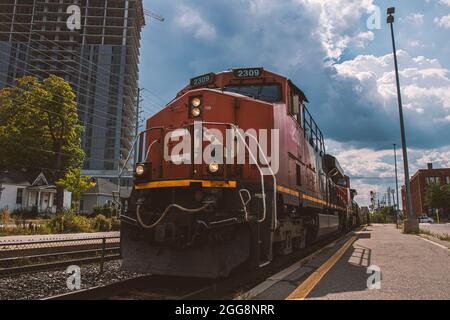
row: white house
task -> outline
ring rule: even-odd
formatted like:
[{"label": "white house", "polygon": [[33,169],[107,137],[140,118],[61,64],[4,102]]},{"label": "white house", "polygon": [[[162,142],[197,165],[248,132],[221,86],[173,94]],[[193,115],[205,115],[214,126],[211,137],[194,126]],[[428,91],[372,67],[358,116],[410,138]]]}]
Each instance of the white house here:
[{"label": "white house", "polygon": [[[38,212],[43,213],[47,212],[52,213],[56,213],[56,186],[49,183],[43,172],[37,174],[25,171],[26,170],[0,170],[0,209],[7,209],[11,212],[17,209],[29,209],[36,208]],[[70,208],[71,202],[71,193],[64,190],[64,207]]]}]

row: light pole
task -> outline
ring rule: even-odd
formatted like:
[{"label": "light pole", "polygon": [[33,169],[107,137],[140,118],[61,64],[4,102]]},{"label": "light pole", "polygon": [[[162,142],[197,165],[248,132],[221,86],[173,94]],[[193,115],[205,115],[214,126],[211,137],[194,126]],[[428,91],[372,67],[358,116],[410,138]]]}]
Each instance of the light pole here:
[{"label": "light pole", "polygon": [[399,210],[399,200],[398,183],[398,179],[397,162],[396,149],[396,145],[395,143],[393,144],[394,150],[394,157],[395,171],[396,189],[396,204],[397,202],[396,211],[397,224],[398,226]]},{"label": "light pole", "polygon": [[408,233],[413,232],[417,232],[419,229],[418,222],[412,209],[411,193],[410,186],[407,152],[406,138],[404,124],[403,111],[401,93],[399,77],[397,57],[396,50],[394,34],[393,28],[395,8],[393,7],[387,9],[387,22],[390,26],[392,41],[395,69],[397,89],[398,103],[400,122],[401,135],[403,156],[404,168],[405,183],[406,189],[406,200],[408,216],[404,223],[404,232]]}]

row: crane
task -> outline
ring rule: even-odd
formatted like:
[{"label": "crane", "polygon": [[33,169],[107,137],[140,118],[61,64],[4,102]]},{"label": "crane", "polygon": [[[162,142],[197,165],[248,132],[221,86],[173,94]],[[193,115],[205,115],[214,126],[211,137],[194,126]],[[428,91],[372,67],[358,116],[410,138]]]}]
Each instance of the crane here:
[{"label": "crane", "polygon": [[144,9],[144,15],[148,16],[159,21],[164,22],[165,20],[165,18],[150,11],[146,9]]}]

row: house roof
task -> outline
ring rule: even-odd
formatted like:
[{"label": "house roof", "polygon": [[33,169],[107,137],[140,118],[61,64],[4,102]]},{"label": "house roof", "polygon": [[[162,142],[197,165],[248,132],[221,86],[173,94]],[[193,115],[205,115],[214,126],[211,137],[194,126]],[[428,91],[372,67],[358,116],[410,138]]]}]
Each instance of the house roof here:
[{"label": "house roof", "polygon": [[21,170],[17,170],[1,169],[0,172],[0,183],[19,185],[24,185],[28,186],[31,185],[34,180],[28,172]]},{"label": "house roof", "polygon": [[97,178],[96,180],[95,178],[96,185],[92,188],[88,189],[85,193],[86,194],[112,194],[113,191],[117,191],[117,185],[113,183],[106,179],[101,178]]},{"label": "house roof", "polygon": [[10,169],[0,169],[0,183],[16,185],[27,186],[51,186],[51,185],[45,176],[44,172],[35,171],[31,171],[24,169],[20,170]]},{"label": "house roof", "polygon": [[[97,195],[101,194],[102,195],[108,195],[113,196],[113,192],[117,192],[118,188],[117,184],[111,182],[107,179],[101,178],[97,178],[96,180],[95,178],[96,185],[92,188],[89,189],[84,192],[84,194]],[[131,191],[130,189],[125,187],[121,187],[120,189],[120,193],[121,197],[129,197]]]}]

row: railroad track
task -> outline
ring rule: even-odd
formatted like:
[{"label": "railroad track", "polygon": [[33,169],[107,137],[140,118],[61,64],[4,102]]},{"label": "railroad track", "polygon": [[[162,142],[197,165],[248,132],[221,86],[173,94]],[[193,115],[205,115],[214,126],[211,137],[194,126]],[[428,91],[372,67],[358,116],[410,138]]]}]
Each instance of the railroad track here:
[{"label": "railroad track", "polygon": [[44,270],[76,264],[100,262],[102,266],[104,261],[120,258],[120,236],[108,236],[106,237],[90,237],[50,240],[36,241],[21,241],[4,243],[0,244],[0,276],[40,270]]},{"label": "railroad track", "polygon": [[166,299],[173,300],[220,299],[233,299],[241,293],[248,290],[268,277],[293,264],[303,259],[308,260],[322,251],[332,243],[351,236],[353,232],[350,232],[339,237],[327,238],[320,240],[308,249],[293,253],[291,256],[280,257],[272,263],[258,270],[235,272],[226,279],[217,280],[161,276],[142,276],[106,285],[46,298],[45,300],[162,300]]}]

